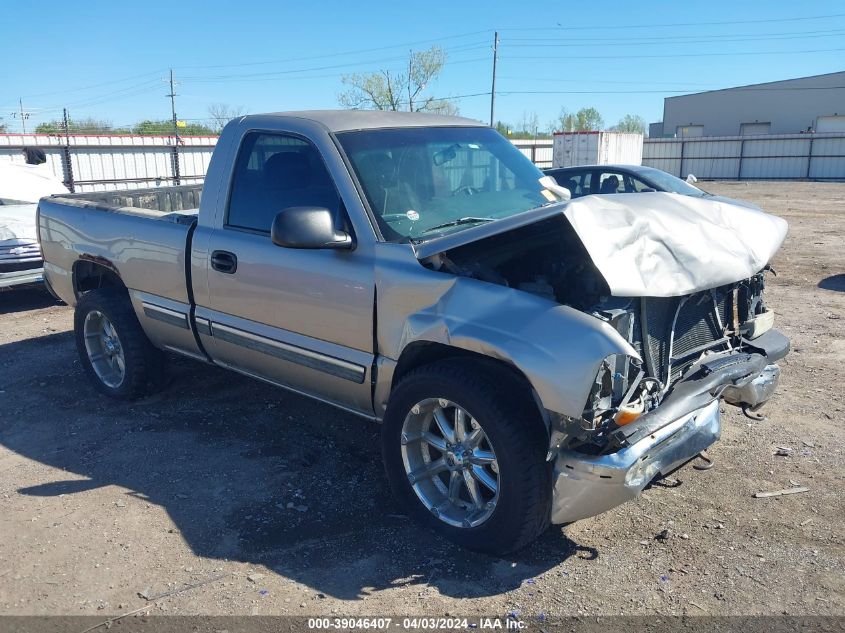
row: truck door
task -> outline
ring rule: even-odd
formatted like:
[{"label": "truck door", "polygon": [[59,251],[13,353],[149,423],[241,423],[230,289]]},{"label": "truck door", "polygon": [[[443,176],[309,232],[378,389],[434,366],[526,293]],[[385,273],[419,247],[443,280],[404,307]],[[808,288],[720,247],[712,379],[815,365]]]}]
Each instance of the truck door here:
[{"label": "truck door", "polygon": [[370,251],[360,248],[352,250],[301,250],[277,246],[270,240],[270,227],[277,212],[295,206],[327,207],[335,216],[337,228],[352,231],[345,208],[320,153],[313,144],[299,135],[269,132],[250,132],[244,136],[235,163],[225,217],[215,225],[202,249],[207,261],[207,292],[197,299],[196,319],[201,340],[214,362],[372,416],[370,377],[373,355],[374,266]]}]

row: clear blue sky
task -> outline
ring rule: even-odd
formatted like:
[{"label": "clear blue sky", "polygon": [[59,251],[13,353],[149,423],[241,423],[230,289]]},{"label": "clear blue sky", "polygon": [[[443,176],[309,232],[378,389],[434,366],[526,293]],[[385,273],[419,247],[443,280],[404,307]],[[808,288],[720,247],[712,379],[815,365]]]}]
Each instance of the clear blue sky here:
[{"label": "clear blue sky", "polygon": [[496,118],[514,123],[536,111],[543,129],[563,106],[572,111],[584,106],[596,106],[609,126],[626,113],[640,114],[649,122],[662,119],[663,96],[845,70],[845,5],[839,0],[744,2],[713,0],[705,2],[618,2],[613,0],[591,3],[477,0],[288,2],[283,0],[116,2],[112,0],[5,2],[3,35],[0,39],[0,118],[12,129],[19,130],[19,121],[9,116],[21,97],[33,124],[60,116],[64,105],[76,119],[91,115],[124,126],[145,118],[169,118],[170,105],[163,79],[172,66],[178,81],[177,111],[181,119],[204,119],[210,103],[221,102],[253,112],[337,107],[342,73],[401,68],[410,48],[422,49],[436,43],[448,51],[447,66],[429,93],[441,97],[481,94],[457,99],[463,116],[488,120],[493,30],[501,32]]}]

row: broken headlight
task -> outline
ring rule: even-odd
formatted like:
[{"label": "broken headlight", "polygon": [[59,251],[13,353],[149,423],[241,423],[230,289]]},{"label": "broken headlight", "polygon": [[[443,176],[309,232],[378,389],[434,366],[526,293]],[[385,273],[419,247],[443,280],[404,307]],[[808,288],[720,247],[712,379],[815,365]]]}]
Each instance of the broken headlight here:
[{"label": "broken headlight", "polygon": [[611,423],[620,426],[632,422],[655,405],[655,401],[660,391],[658,382],[646,377],[640,359],[623,354],[615,354],[607,357],[601,363],[594,379],[581,421],[582,428],[588,431],[600,429]]}]

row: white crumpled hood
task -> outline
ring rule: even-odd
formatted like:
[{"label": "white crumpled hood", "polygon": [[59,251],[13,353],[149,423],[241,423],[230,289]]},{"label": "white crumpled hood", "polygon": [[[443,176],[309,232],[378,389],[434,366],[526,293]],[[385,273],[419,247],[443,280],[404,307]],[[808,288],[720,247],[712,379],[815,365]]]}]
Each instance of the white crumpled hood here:
[{"label": "white crumpled hood", "polygon": [[0,205],[0,246],[13,246],[18,243],[27,244],[37,241],[36,222],[36,216],[37,204],[26,204],[22,205]]},{"label": "white crumpled hood", "polygon": [[592,260],[607,282],[614,296],[643,297],[663,297],[684,295],[745,279],[759,272],[771,259],[781,245],[787,233],[787,221],[761,211],[728,203],[668,193],[635,193],[584,197],[570,201],[562,210],[584,244]]}]

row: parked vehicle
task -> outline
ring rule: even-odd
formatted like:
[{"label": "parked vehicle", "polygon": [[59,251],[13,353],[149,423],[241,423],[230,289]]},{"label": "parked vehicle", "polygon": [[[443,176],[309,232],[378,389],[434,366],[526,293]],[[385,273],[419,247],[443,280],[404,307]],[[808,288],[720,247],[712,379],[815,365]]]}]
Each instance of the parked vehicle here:
[{"label": "parked vehicle", "polygon": [[568,189],[573,198],[594,194],[638,193],[651,192],[669,192],[719,202],[725,202],[760,210],[755,204],[727,197],[711,194],[697,187],[690,182],[690,177],[685,181],[666,172],[652,167],[636,165],[587,165],[575,167],[559,168],[544,170],[545,174],[554,178],[559,185]]},{"label": "parked vehicle", "polygon": [[18,286],[42,281],[43,273],[41,252],[37,242],[36,219],[37,202],[41,197],[67,191],[63,184],[44,166],[9,164],[0,166],[0,291]]},{"label": "parked vehicle", "polygon": [[47,283],[75,309],[75,332],[81,363],[99,391],[119,398],[134,398],[159,386],[165,349],[265,380],[381,423],[385,472],[405,512],[465,547],[500,554],[526,545],[553,523],[565,523],[602,512],[636,496],[652,479],[685,463],[719,438],[719,400],[756,409],[772,396],[789,340],[772,328],[773,315],[762,302],[765,268],[787,233],[784,220],[739,206],[730,214],[707,200],[658,193],[646,206],[641,195],[620,195],[612,210],[597,195],[568,202],[528,159],[497,132],[468,119],[411,113],[344,111],[243,116],[225,126],[202,188],[189,186],[49,197],[40,201],[39,226]]}]

